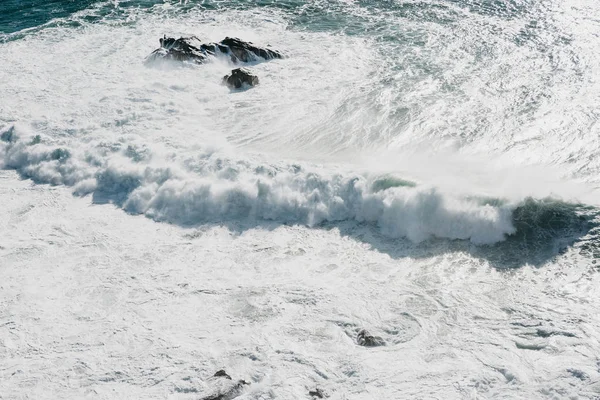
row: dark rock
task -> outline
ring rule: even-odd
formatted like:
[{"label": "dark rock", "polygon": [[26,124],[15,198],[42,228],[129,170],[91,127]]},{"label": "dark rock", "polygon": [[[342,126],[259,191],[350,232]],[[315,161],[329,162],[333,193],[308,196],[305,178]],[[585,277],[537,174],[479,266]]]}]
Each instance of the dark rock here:
[{"label": "dark rock", "polygon": [[226,370],[219,370],[212,376],[217,377],[226,377],[224,378],[231,380],[232,378],[224,371]]},{"label": "dark rock", "polygon": [[242,68],[238,68],[231,71],[231,73],[223,77],[223,84],[227,85],[230,89],[239,89],[245,86],[252,87],[256,86],[259,82],[259,78],[246,69]]},{"label": "dark rock", "polygon": [[325,396],[324,392],[319,388],[317,388],[314,390],[309,391],[309,395],[316,398],[324,398]]},{"label": "dark rock", "polygon": [[164,37],[159,40],[161,47],[149,55],[146,62],[161,60],[168,60],[192,62],[198,64],[202,64],[208,61],[210,57],[226,56],[235,64],[242,62],[244,63],[256,61],[283,58],[283,56],[280,52],[270,49],[256,46],[250,42],[246,42],[240,39],[227,37],[219,43],[214,43],[202,44],[198,38],[194,37],[181,38],[177,39]]},{"label": "dark rock", "polygon": [[164,38],[159,39],[161,47],[149,55],[146,61],[149,62],[159,60],[187,61],[198,64],[202,64],[206,62],[211,54],[207,50],[202,48],[202,44],[198,38],[192,37],[175,39],[164,36]]},{"label": "dark rock", "polygon": [[363,329],[358,332],[357,337],[357,343],[362,346],[371,347],[384,346],[385,342],[382,338],[378,336],[374,336],[364,329]]},{"label": "dark rock", "polygon": [[259,57],[265,60],[278,59],[283,58],[282,54],[271,49],[257,47],[250,42],[246,42],[236,38],[227,37],[220,42],[220,48],[223,53],[223,48],[228,48],[231,54],[231,58],[234,63],[256,61]]},{"label": "dark rock", "polygon": [[235,398],[241,395],[243,391],[243,387],[250,384],[244,380],[239,380],[238,382],[226,390],[218,393],[203,397],[202,400],[230,400]]}]

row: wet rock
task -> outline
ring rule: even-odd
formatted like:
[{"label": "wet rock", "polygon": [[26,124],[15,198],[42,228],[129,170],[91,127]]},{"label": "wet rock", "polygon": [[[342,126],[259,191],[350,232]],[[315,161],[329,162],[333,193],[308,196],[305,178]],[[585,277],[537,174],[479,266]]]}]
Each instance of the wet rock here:
[{"label": "wet rock", "polygon": [[244,380],[239,380],[238,382],[226,389],[210,395],[203,397],[202,400],[231,400],[241,395],[243,391],[244,386],[250,384]]},{"label": "wet rock", "polygon": [[195,37],[191,37],[175,39],[164,37],[159,40],[161,46],[147,57],[146,62],[150,62],[160,60],[184,61],[198,64],[202,64],[206,62],[211,54],[204,49],[202,49],[202,44],[199,39]]},{"label": "wet rock", "polygon": [[232,379],[226,372],[225,370],[219,370],[212,376],[215,377],[223,377],[230,380]]},{"label": "wet rock", "polygon": [[[263,48],[255,46],[250,42],[246,42],[237,38],[226,37],[225,39],[221,41],[218,45],[222,52],[229,54],[233,63],[244,62],[256,61],[260,58],[267,60],[283,58],[283,55],[277,51],[267,48]],[[223,47],[226,47],[229,51],[223,51]]]},{"label": "wet rock", "polygon": [[238,68],[231,71],[231,73],[223,77],[223,83],[227,86],[232,89],[239,89],[245,87],[252,87],[256,86],[259,82],[259,78],[251,73],[251,72],[244,68]]},{"label": "wet rock", "polygon": [[313,397],[314,398],[319,398],[321,399],[325,397],[325,393],[319,388],[316,388],[316,389],[309,391],[309,395]]},{"label": "wet rock", "polygon": [[182,61],[200,64],[207,62],[212,57],[225,57],[235,64],[274,59],[283,58],[281,53],[272,49],[255,46],[253,43],[244,41],[240,39],[227,37],[220,42],[204,44],[196,37],[169,38],[165,36],[159,40],[160,44],[160,48],[151,53],[147,58],[147,62],[159,60],[167,60]]},{"label": "wet rock", "polygon": [[201,400],[231,400],[239,396],[243,393],[244,387],[250,383],[244,380],[233,381],[230,375],[224,370],[219,370],[214,374],[212,378],[222,378],[213,380],[214,387],[213,388],[213,393],[202,397]]},{"label": "wet rock", "polygon": [[367,330],[363,329],[358,332],[357,337],[357,343],[362,346],[369,347],[385,346],[385,341],[380,337],[371,335]]}]

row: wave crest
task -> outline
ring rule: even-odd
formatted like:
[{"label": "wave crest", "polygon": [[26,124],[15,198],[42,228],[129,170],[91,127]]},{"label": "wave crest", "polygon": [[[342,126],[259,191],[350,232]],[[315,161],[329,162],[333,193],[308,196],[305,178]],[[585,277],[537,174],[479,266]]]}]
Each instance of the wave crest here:
[{"label": "wave crest", "polygon": [[436,238],[468,240],[476,244],[492,244],[503,240],[509,235],[524,234],[536,224],[536,216],[551,215],[543,221],[551,221],[552,205],[540,206],[540,202],[528,200],[519,204],[490,201],[443,192],[436,188],[404,183],[380,185],[381,179],[393,182],[394,178],[338,173],[318,173],[297,165],[266,165],[224,158],[218,152],[208,151],[187,162],[163,163],[158,155],[149,153],[149,149],[137,150],[130,145],[94,146],[84,149],[71,149],[53,144],[50,139],[26,134],[12,127],[3,133],[0,145],[0,166],[17,170],[23,176],[40,183],[72,186],[76,195],[92,195],[97,202],[110,202],[133,214],[143,214],[156,220],[185,225],[255,219],[316,226],[325,223],[352,221],[377,225],[385,236],[394,238],[405,237],[415,242]]}]

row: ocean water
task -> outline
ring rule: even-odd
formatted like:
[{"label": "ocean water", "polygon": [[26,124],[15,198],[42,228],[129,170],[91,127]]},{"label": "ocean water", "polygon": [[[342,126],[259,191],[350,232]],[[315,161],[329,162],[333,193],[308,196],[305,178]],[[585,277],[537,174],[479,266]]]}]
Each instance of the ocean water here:
[{"label": "ocean water", "polygon": [[[330,399],[600,399],[599,234],[600,174],[600,38],[600,5],[590,0],[451,0],[303,1],[7,0],[0,2],[0,328],[0,398],[205,399],[222,392],[222,399],[308,399],[317,387]],[[232,92],[220,81],[234,66],[219,57],[203,65],[144,62],[163,36],[194,36],[209,43],[231,35],[282,51],[286,58],[248,65],[261,81],[256,88]],[[383,338],[385,346],[363,348],[356,339],[361,328]],[[230,382],[211,376],[220,369],[250,384],[228,393]]]}]

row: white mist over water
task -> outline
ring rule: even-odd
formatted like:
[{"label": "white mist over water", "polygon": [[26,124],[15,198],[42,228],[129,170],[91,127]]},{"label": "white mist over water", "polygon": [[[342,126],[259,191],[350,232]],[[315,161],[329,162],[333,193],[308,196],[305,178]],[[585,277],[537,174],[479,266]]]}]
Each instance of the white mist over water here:
[{"label": "white mist over water", "polygon": [[[85,23],[94,8],[73,16],[82,26],[58,23],[1,44],[0,173],[0,306],[0,394],[9,398],[204,398],[219,386],[209,376],[222,367],[235,378],[251,381],[239,399],[300,399],[319,386],[333,399],[412,398],[589,398],[600,395],[598,364],[598,287],[596,237],[583,206],[597,205],[598,150],[594,69],[598,45],[586,1],[576,6],[544,5],[507,18],[441,2],[437,17],[447,23],[411,18],[349,2],[330,5],[359,19],[377,34],[299,28],[292,14],[265,9],[204,11],[193,7],[178,14],[176,3],[123,11],[124,16]],[[210,42],[232,35],[283,51],[288,58],[251,65],[262,82],[252,90],[233,93],[219,83],[232,66],[221,60],[201,66],[143,65],[162,35],[193,35]],[[356,344],[356,333],[363,327],[385,339],[386,347],[364,349]]]}]

